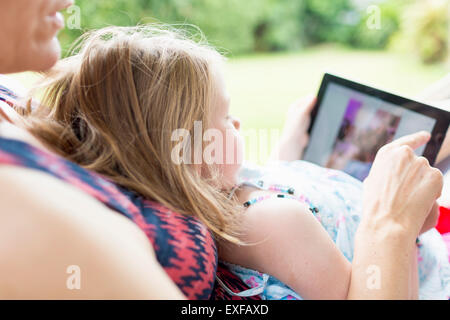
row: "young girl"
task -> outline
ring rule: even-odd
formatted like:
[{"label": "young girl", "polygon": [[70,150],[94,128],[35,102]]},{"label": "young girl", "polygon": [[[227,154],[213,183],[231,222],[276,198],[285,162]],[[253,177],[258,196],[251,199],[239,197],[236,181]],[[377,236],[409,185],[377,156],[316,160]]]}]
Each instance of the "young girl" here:
[{"label": "young girl", "polygon": [[[190,41],[173,32],[150,27],[125,28],[111,27],[88,34],[77,54],[62,61],[47,75],[45,83],[46,90],[41,106],[31,112],[24,112],[23,125],[41,142],[64,157],[100,174],[119,185],[147,199],[156,201],[176,211],[199,218],[215,235],[219,246],[219,256],[237,276],[241,277],[252,289],[241,293],[231,292],[218,276],[218,283],[231,295],[251,296],[258,295],[267,299],[344,299],[348,297],[352,269],[353,239],[361,217],[362,184],[344,174],[299,161],[278,163],[264,170],[245,168],[239,179],[243,145],[239,132],[240,122],[229,115],[230,98],[227,94],[221,70],[223,58],[208,46]],[[445,298],[450,294],[448,262],[440,250],[441,240],[434,234],[421,240],[421,251],[419,292],[422,297]],[[303,116],[290,117],[285,142],[280,145],[279,160],[298,160],[305,142],[305,119],[313,102],[306,107],[294,106],[292,112]],[[214,129],[215,134],[194,144],[198,135],[196,123],[201,123],[203,132]],[[418,297],[417,274],[410,274],[410,298]],[[211,143],[222,140],[223,144],[204,158]],[[185,133],[182,140],[173,133],[181,129]],[[414,256],[410,261],[413,265],[418,262]],[[211,157],[217,160],[210,164]],[[423,231],[431,227],[424,225]]]}]

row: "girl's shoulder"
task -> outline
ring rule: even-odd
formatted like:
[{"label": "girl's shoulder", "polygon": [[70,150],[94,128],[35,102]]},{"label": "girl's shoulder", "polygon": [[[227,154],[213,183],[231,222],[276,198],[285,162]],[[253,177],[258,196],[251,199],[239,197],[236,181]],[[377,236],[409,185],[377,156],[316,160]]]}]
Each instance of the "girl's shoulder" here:
[{"label": "girl's shoulder", "polygon": [[[246,206],[242,219],[244,242],[252,244],[264,242],[267,238],[278,239],[281,237],[293,237],[293,233],[288,229],[295,228],[299,232],[301,227],[312,223],[319,225],[319,223],[306,203],[293,198],[278,197],[276,193],[260,190],[248,188],[243,188],[237,194],[238,199],[245,201],[253,201],[250,205]],[[225,257],[230,256],[234,257],[239,253],[235,250],[228,252],[221,250]],[[250,247],[242,246],[243,253]],[[234,261],[233,257],[228,261]],[[231,248],[236,248],[232,244]]]},{"label": "girl's shoulder", "polygon": [[272,225],[280,219],[289,219],[293,217],[297,218],[303,215],[310,215],[315,213],[314,209],[303,197],[277,192],[253,188],[248,186],[242,188],[237,194],[237,199],[247,208],[244,212],[246,217],[244,218],[245,224],[251,223]]}]

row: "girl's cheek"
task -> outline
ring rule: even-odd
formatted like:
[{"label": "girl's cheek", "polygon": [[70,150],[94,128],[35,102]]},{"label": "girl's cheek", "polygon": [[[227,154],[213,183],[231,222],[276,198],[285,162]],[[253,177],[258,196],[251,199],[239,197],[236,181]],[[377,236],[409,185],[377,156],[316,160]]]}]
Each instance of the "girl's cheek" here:
[{"label": "girl's cheek", "polygon": [[236,139],[236,141],[237,163],[240,167],[241,166],[244,160],[245,144],[245,142],[243,136],[238,132]]},{"label": "girl's cheek", "polygon": [[224,164],[230,166],[238,166],[240,167],[243,161],[244,157],[244,139],[237,130],[233,129],[227,129],[226,135],[224,139]]},{"label": "girl's cheek", "polygon": [[230,188],[238,183],[238,175],[241,168],[244,157],[244,140],[242,136],[234,129],[233,135],[229,135],[225,140],[226,142],[224,148],[224,162],[222,171],[224,176],[224,184],[226,188]]}]

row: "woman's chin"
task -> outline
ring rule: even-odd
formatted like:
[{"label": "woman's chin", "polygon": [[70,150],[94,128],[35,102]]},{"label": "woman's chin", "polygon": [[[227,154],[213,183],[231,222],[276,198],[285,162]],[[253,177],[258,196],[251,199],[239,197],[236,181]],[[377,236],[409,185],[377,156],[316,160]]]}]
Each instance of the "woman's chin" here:
[{"label": "woman's chin", "polygon": [[26,70],[37,71],[45,71],[49,69],[54,66],[59,59],[61,54],[61,48],[58,40],[55,36],[48,42],[38,50],[29,60],[30,62],[28,66],[26,66]]},{"label": "woman's chin", "polygon": [[59,59],[60,59],[61,53],[61,47],[59,42],[56,36],[55,36],[51,41],[48,48],[47,55],[43,58],[41,67],[39,71],[44,71],[49,69],[54,66]]}]

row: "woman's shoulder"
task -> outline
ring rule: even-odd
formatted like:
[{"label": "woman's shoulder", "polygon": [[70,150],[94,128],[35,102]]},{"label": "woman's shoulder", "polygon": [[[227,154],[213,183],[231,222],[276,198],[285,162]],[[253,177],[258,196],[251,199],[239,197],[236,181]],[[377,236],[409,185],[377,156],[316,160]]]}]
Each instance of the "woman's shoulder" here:
[{"label": "woman's shoulder", "polygon": [[[159,289],[150,285],[145,289],[142,285],[154,276],[161,276],[153,250],[149,244],[144,233],[132,222],[113,210],[102,205],[97,201],[80,190],[45,173],[16,166],[0,166],[0,201],[2,205],[0,216],[0,229],[3,244],[0,248],[0,258],[7,261],[0,277],[0,297],[11,299],[44,299],[79,298],[83,299],[102,298],[156,298]],[[175,289],[172,298],[182,296]],[[170,281],[166,281],[166,287],[170,289]]]},{"label": "woman's shoulder", "polygon": [[[0,163],[4,169],[8,168],[8,174],[20,175],[20,172],[26,172],[39,173],[42,183],[25,175],[21,175],[22,186],[16,188],[21,191],[24,198],[34,197],[37,204],[44,199],[48,201],[66,201],[68,206],[74,209],[70,211],[74,216],[88,202],[96,202],[100,207],[125,217],[145,235],[147,244],[152,245],[157,261],[169,276],[183,291],[186,296],[192,299],[201,298],[208,298],[214,284],[214,276],[217,263],[217,252],[214,240],[211,234],[203,224],[195,218],[183,215],[151,201],[146,200],[118,186],[101,176],[83,168],[54,154],[21,141],[0,137]],[[55,180],[59,182],[54,188],[52,193],[42,190],[44,183]],[[82,193],[85,197],[67,197],[72,189]],[[101,214],[92,209],[90,219],[94,219]],[[90,220],[86,220],[85,224],[88,229],[91,225]],[[101,228],[109,228],[106,221]],[[3,181],[17,178],[11,177]]]},{"label": "woman's shoulder", "polygon": [[[63,198],[68,194],[67,190],[75,188],[91,201],[97,201],[102,208],[111,212],[127,217],[140,232],[145,234],[147,244],[153,247],[156,258],[160,265],[178,286],[184,290],[185,295],[191,298],[207,298],[213,287],[215,270],[217,265],[217,252],[214,240],[211,233],[198,219],[172,211],[161,205],[144,199],[115,184],[105,177],[84,168],[59,156],[46,148],[34,137],[25,130],[13,124],[12,118],[20,116],[8,105],[4,104],[0,109],[1,115],[6,115],[0,123],[0,168],[8,166],[8,174],[17,174],[23,171],[41,175],[43,181],[58,181],[59,188],[51,195],[42,195],[37,198],[60,201],[59,194]],[[28,186],[21,191],[25,200],[30,196],[42,193],[41,185],[34,180],[21,176],[22,182]],[[73,199],[66,204],[76,209],[81,206]],[[88,229],[90,225],[89,221],[85,221]],[[80,199],[84,205],[87,200]]]}]

